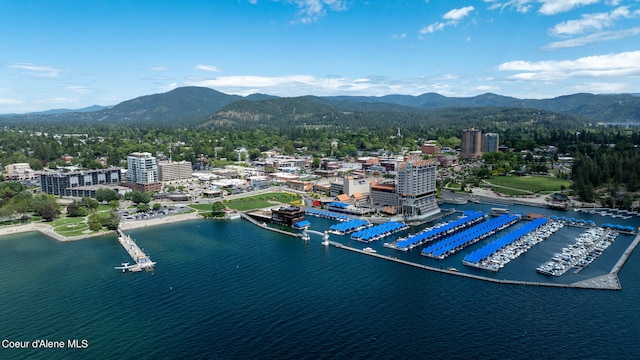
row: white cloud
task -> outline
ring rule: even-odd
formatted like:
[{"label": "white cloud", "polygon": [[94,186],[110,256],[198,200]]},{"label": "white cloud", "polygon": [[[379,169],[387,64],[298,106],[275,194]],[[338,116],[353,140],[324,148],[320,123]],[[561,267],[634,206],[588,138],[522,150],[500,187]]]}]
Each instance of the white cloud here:
[{"label": "white cloud", "polygon": [[28,71],[29,75],[40,78],[47,78],[51,79],[58,78],[60,72],[64,72],[65,70],[57,68],[51,66],[47,66],[37,65],[29,63],[18,63],[16,64],[8,64],[7,67],[14,69],[23,70]]},{"label": "white cloud", "polygon": [[609,13],[584,14],[581,19],[575,20],[570,20],[557,24],[550,30],[550,34],[555,35],[573,35],[593,31],[599,31],[606,27],[611,27],[618,18],[629,18],[637,15],[630,12],[626,6],[622,6]]},{"label": "white cloud", "polygon": [[487,3],[491,4],[489,7],[490,10],[500,9],[502,11],[507,8],[515,8],[516,11],[522,13],[527,13],[532,7],[532,0],[513,0],[504,2],[500,1],[492,0],[483,0]]},{"label": "white cloud", "polygon": [[582,37],[561,41],[550,43],[544,46],[541,50],[553,50],[576,47],[596,43],[626,38],[640,34],[640,27],[636,27],[630,29],[618,31],[606,31],[587,35]]},{"label": "white cloud", "polygon": [[300,22],[305,24],[317,21],[321,17],[325,16],[327,8],[333,11],[342,11],[347,9],[346,0],[288,0],[288,2],[295,4],[299,9],[298,15],[300,16]]},{"label": "white cloud", "polygon": [[42,104],[55,106],[58,105],[65,105],[74,104],[78,103],[77,99],[61,97],[54,97],[56,98],[51,98],[41,99],[34,102],[37,104]]},{"label": "white cloud", "polygon": [[163,66],[154,66],[156,67],[151,67],[150,70],[160,72],[169,71],[170,69],[169,67]]},{"label": "white cloud", "polygon": [[92,89],[88,87],[79,85],[73,85],[69,86],[66,86],[65,89],[73,92],[80,93],[87,93],[91,91]]},{"label": "white cloud", "polygon": [[399,40],[406,39],[407,36],[406,33],[403,33],[399,34],[395,34],[391,36],[392,39]]},{"label": "white cloud", "polygon": [[348,78],[340,76],[332,76],[318,77],[310,75],[290,75],[270,77],[262,76],[230,76],[211,79],[190,80],[185,85],[209,87],[225,93],[245,96],[254,93],[265,93],[278,96],[299,96],[312,94],[320,96],[331,95],[354,95],[381,96],[391,94],[403,94],[418,95],[428,92],[437,92],[444,95],[464,96],[472,88],[465,86],[462,90],[456,85],[460,79],[456,74],[433,77],[419,77],[396,80],[381,76],[372,75],[356,78]]},{"label": "white cloud", "polygon": [[220,72],[221,70],[217,67],[213,65],[208,65],[200,64],[195,66],[195,69],[210,72]]},{"label": "white cloud", "polygon": [[434,23],[427,26],[420,30],[420,34],[428,34],[433,33],[437,31],[443,30],[444,28],[447,24],[439,22],[440,23]]},{"label": "white cloud", "polygon": [[576,7],[593,4],[600,2],[602,0],[541,0],[542,4],[538,12],[545,15],[554,15],[560,13],[569,11]]},{"label": "white cloud", "polygon": [[612,83],[608,82],[590,82],[588,83],[583,83],[573,86],[572,89],[576,92],[601,93],[599,94],[608,93],[621,93],[636,90],[629,88],[628,84],[616,82]]},{"label": "white cloud", "polygon": [[451,10],[442,16],[442,18],[446,20],[459,21],[466,17],[470,14],[470,12],[474,10],[474,6],[467,6],[465,7]]},{"label": "white cloud", "polygon": [[0,98],[0,105],[18,105],[23,104],[23,102],[19,100],[12,99]]},{"label": "white cloud", "polygon": [[[554,15],[560,13],[569,11],[577,7],[598,3],[602,0],[511,0],[507,1],[489,0],[484,0],[485,3],[489,3],[489,9],[493,10],[498,9],[503,10],[509,8],[514,8],[517,12],[526,13],[539,4],[541,4],[538,10],[539,13],[545,15]],[[620,1],[614,0],[607,2],[614,6]]]},{"label": "white cloud", "polygon": [[597,78],[601,77],[616,78],[621,78],[629,76],[636,76],[640,75],[640,51],[632,51],[610,54],[584,57],[573,60],[552,60],[535,62],[521,61],[512,61],[501,64],[497,67],[499,71],[518,72],[508,78],[515,80],[556,81],[565,80],[571,78]]},{"label": "white cloud", "polygon": [[429,25],[423,28],[418,32],[421,34],[430,34],[439,31],[443,30],[447,26],[453,26],[457,25],[460,21],[469,16],[469,15],[474,9],[473,5],[461,8],[451,10],[443,15],[442,18],[447,22],[437,22]]}]

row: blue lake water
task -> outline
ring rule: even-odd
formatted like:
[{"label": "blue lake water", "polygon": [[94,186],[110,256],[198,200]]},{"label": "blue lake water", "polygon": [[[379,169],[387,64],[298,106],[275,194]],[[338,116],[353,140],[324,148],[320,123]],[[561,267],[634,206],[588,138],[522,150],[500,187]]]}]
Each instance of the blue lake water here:
[{"label": "blue lake water", "polygon": [[[113,236],[62,244],[36,233],[0,237],[2,260],[0,271],[0,325],[2,339],[15,341],[87,339],[87,349],[0,349],[0,357],[24,359],[126,358],[285,359],[384,359],[521,358],[544,359],[639,359],[640,316],[636,306],[640,299],[640,255],[633,253],[619,275],[623,291],[589,290],[502,285],[431,272],[323,245],[317,235],[309,242],[260,229],[244,221],[195,221],[127,231],[158,263],[153,272],[121,273],[112,268],[129,258]],[[576,228],[541,243],[549,248],[533,249],[495,274],[465,267],[459,262],[471,249],[446,259],[445,266],[455,265],[459,270],[506,278],[568,282],[600,272],[608,272],[619,249],[611,247],[587,269],[575,275],[571,271],[556,280],[536,273],[534,264],[548,260],[547,254],[580,231]],[[419,249],[405,253],[382,247],[380,242],[370,245],[380,251],[436,266],[442,263],[419,255]],[[333,223],[329,220],[310,218],[314,229],[323,230]],[[595,221],[635,225],[633,221],[592,216]],[[546,209],[521,208],[525,212],[547,213]],[[624,238],[617,239],[615,245],[623,249]]]}]

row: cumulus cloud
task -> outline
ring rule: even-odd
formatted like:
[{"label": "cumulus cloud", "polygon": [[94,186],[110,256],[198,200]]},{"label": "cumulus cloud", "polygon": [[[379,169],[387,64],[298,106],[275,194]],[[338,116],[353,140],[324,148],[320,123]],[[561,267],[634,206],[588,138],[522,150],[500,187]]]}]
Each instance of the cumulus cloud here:
[{"label": "cumulus cloud", "polygon": [[195,69],[210,72],[220,72],[221,70],[217,67],[213,65],[208,65],[200,64],[195,66]]},{"label": "cumulus cloud", "polygon": [[584,36],[567,40],[559,41],[550,43],[544,46],[541,50],[553,50],[583,46],[590,44],[626,38],[640,34],[640,27],[633,28],[619,31],[605,31]]},{"label": "cumulus cloud", "polygon": [[551,35],[573,35],[593,31],[599,31],[604,28],[612,26],[617,19],[624,18],[629,18],[640,15],[639,12],[631,13],[626,5],[618,8],[609,13],[604,13],[584,14],[581,19],[565,21],[556,25],[549,31]]},{"label": "cumulus cloud", "polygon": [[553,81],[581,77],[579,78],[619,77],[636,76],[640,75],[640,51],[627,52],[583,57],[573,60],[552,60],[535,62],[523,61],[511,61],[499,65],[497,70],[502,71],[516,72],[516,74],[510,76],[509,79],[516,80]]},{"label": "cumulus cloud", "polygon": [[451,10],[443,15],[442,18],[448,21],[442,22],[437,22],[429,25],[425,27],[420,30],[420,34],[428,34],[433,33],[437,31],[443,30],[446,26],[453,26],[457,25],[460,21],[469,16],[469,15],[475,8],[472,6],[467,6],[465,7]]},{"label": "cumulus cloud", "polygon": [[27,71],[29,75],[40,78],[44,78],[53,79],[58,78],[60,73],[65,71],[65,70],[57,68],[51,66],[47,66],[37,65],[29,63],[17,63],[15,64],[8,64],[7,67],[14,69],[23,70]]}]

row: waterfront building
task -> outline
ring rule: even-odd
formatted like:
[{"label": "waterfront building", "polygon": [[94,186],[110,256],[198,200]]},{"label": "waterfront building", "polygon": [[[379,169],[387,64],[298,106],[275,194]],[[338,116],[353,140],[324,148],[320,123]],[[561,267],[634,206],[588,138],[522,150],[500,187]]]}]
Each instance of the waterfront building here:
[{"label": "waterfront building", "polygon": [[484,144],[483,151],[486,152],[498,152],[499,150],[499,134],[495,133],[486,133],[483,138],[484,140]]},{"label": "waterfront building", "polygon": [[398,195],[398,206],[405,218],[423,218],[440,212],[436,198],[436,164],[434,160],[425,160],[418,158],[410,158],[405,163],[401,164],[398,171],[396,191]]},{"label": "waterfront building", "polygon": [[291,226],[296,223],[305,220],[305,214],[304,210],[297,206],[280,207],[279,209],[273,209],[271,213],[271,221],[276,224],[287,226]]},{"label": "waterfront building", "polygon": [[171,161],[161,161],[157,163],[158,175],[158,181],[163,182],[178,181],[191,179],[193,171],[191,163],[186,161],[175,162]]},{"label": "waterfront building", "polygon": [[482,131],[472,128],[469,129],[464,129],[462,132],[462,139],[460,157],[467,159],[476,159],[482,157]]},{"label": "waterfront building", "polygon": [[110,168],[106,169],[79,171],[64,173],[56,171],[42,172],[40,175],[40,188],[41,192],[53,195],[62,196],[95,197],[96,190],[102,187],[107,187],[115,190],[121,192],[118,186],[121,180],[121,168]]},{"label": "waterfront building", "polygon": [[146,192],[161,191],[161,184],[158,180],[158,168],[156,158],[147,152],[135,152],[128,155],[127,159],[128,169],[126,176],[126,185],[135,190]]}]

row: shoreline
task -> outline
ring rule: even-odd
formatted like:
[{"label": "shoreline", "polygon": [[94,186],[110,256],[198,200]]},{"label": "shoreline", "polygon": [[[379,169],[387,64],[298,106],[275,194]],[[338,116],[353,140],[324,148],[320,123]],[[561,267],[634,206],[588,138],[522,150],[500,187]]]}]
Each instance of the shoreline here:
[{"label": "shoreline", "polygon": [[[64,242],[77,241],[117,233],[114,230],[97,232],[93,233],[69,237],[61,235],[55,232],[50,224],[40,222],[36,223],[31,223],[16,225],[7,225],[0,228],[0,237],[7,235],[13,235],[31,232],[38,232],[59,242]],[[129,230],[179,222],[190,220],[202,219],[198,211],[188,213],[172,215],[167,217],[144,220],[129,221],[120,223],[120,230]]]}]

